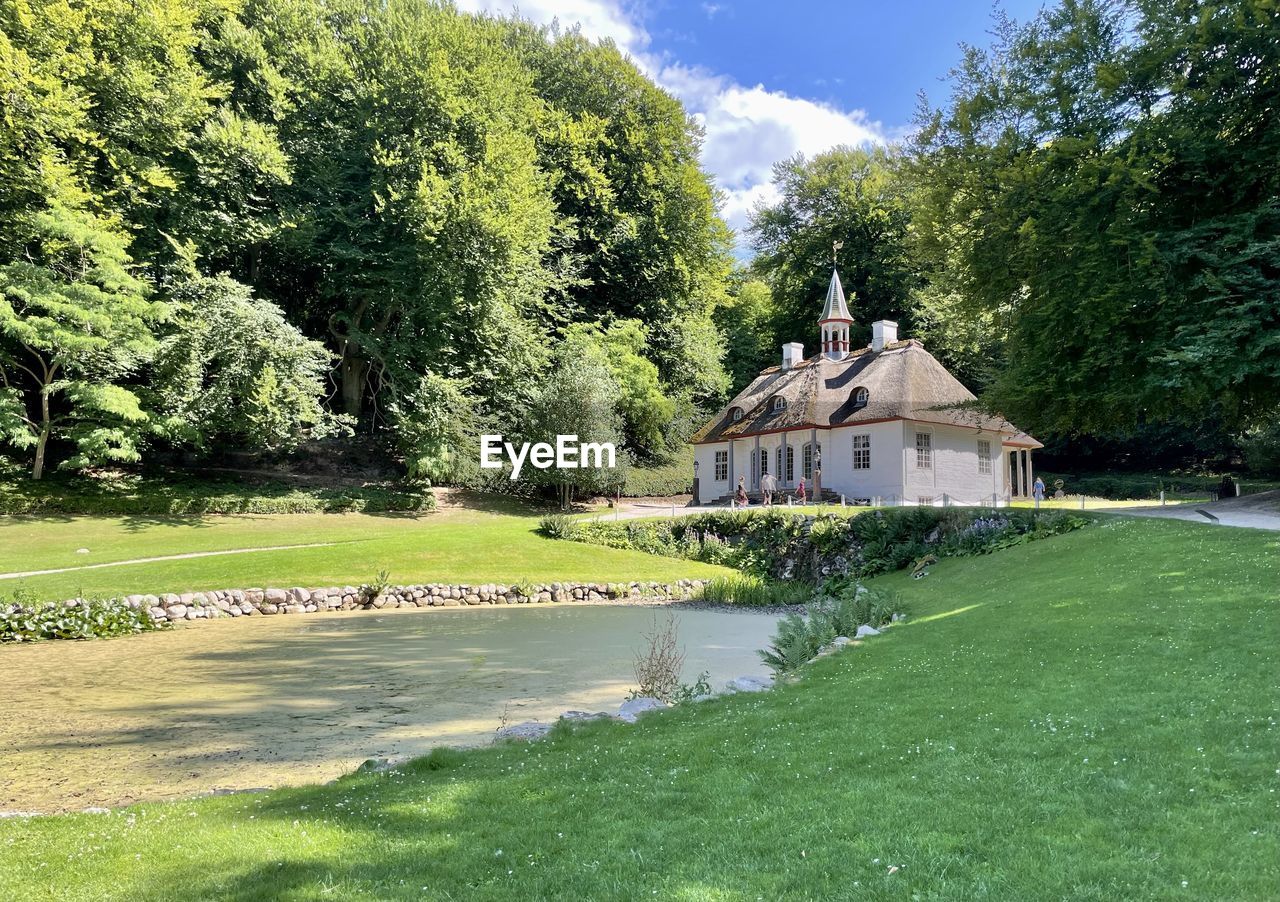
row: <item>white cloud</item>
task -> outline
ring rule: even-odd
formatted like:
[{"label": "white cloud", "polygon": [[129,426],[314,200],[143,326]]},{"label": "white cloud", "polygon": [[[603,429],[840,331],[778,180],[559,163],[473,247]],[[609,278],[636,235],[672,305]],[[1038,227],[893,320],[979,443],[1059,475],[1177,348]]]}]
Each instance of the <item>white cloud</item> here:
[{"label": "white cloud", "polygon": [[541,25],[558,21],[565,29],[579,24],[584,35],[594,40],[609,38],[614,40],[622,50],[635,54],[648,45],[650,38],[638,19],[620,4],[611,0],[524,0],[515,4],[509,0],[457,0],[457,7],[465,12],[486,13],[498,16],[516,16]]},{"label": "white cloud", "polygon": [[[509,0],[459,0],[460,9],[502,15],[516,14],[541,25],[557,20],[564,27],[580,24],[583,34],[593,39],[611,38],[651,77],[683,102],[704,126],[703,164],[726,196],[722,214],[738,234],[739,254],[746,251],[744,230],[751,211],[758,202],[773,203],[778,196],[770,182],[773,163],[800,153],[810,156],[839,145],[861,145],[885,142],[886,130],[860,110],[844,111],[829,104],[768,89],[761,83],[749,88],[727,77],[648,52],[651,38],[636,14],[616,0],[536,0],[513,5]],[[710,16],[721,8],[710,3],[703,7]]]}]

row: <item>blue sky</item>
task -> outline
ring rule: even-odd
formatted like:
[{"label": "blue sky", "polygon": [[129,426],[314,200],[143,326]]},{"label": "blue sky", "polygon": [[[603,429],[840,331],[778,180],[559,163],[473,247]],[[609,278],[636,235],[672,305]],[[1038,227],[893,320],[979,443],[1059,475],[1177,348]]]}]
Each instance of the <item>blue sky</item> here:
[{"label": "blue sky", "polygon": [[[704,125],[703,164],[724,194],[723,215],[739,234],[739,254],[749,252],[742,231],[753,206],[776,198],[770,180],[772,163],[798,153],[811,155],[840,144],[864,144],[891,141],[909,129],[920,89],[940,102],[948,89],[941,80],[958,59],[960,42],[987,45],[994,7],[990,0],[890,0],[879,2],[816,3],[754,0],[536,0],[457,0],[460,9],[579,27],[587,37],[613,39],[651,77],[682,100]],[[1019,21],[1035,14],[1044,0],[1003,0],[999,6]]]}]

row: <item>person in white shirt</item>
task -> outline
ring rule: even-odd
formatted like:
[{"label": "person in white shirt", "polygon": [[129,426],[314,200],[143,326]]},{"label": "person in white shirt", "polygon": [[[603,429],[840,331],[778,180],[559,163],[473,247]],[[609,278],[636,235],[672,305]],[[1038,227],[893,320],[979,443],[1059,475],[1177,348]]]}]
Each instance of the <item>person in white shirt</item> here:
[{"label": "person in white shirt", "polygon": [[763,496],[763,502],[764,506],[772,506],[773,500],[773,496],[777,490],[777,482],[775,477],[771,474],[765,473],[761,480],[761,489]]}]

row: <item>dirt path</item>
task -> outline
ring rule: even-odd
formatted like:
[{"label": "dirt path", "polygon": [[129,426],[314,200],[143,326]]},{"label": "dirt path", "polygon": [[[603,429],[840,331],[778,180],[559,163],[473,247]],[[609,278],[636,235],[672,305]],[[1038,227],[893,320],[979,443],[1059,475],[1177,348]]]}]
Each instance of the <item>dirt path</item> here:
[{"label": "dirt path", "polygon": [[[1280,491],[1270,491],[1222,501],[1164,507],[1116,508],[1110,512],[1134,516],[1174,519],[1211,525],[1220,525],[1270,530],[1280,530]],[[1199,512],[1204,511],[1217,518],[1216,523]]]},{"label": "dirt path", "polygon": [[6,573],[0,574],[0,580],[15,579],[80,571],[164,561],[261,552],[332,546],[342,544],[350,544],[345,542],[322,542],[312,543],[268,546],[183,553],[82,565],[78,566]]}]

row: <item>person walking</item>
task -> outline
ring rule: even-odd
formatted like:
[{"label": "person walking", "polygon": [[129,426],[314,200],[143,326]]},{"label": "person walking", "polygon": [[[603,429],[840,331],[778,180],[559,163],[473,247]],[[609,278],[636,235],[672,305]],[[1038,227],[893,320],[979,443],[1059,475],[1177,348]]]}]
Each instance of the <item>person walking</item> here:
[{"label": "person walking", "polygon": [[1034,479],[1033,490],[1033,495],[1037,509],[1045,497],[1046,488],[1042,478],[1038,476]]},{"label": "person walking", "polygon": [[773,497],[777,490],[777,484],[776,479],[772,474],[766,473],[761,477],[761,488],[763,505],[767,507],[771,507],[773,503]]},{"label": "person walking", "polygon": [[807,498],[805,481],[803,477],[799,481],[797,488],[796,496],[801,506],[807,505]]},{"label": "person walking", "polygon": [[735,500],[738,507],[745,507],[749,506],[749,500],[745,484],[745,477],[739,477],[738,483],[735,493]]}]

